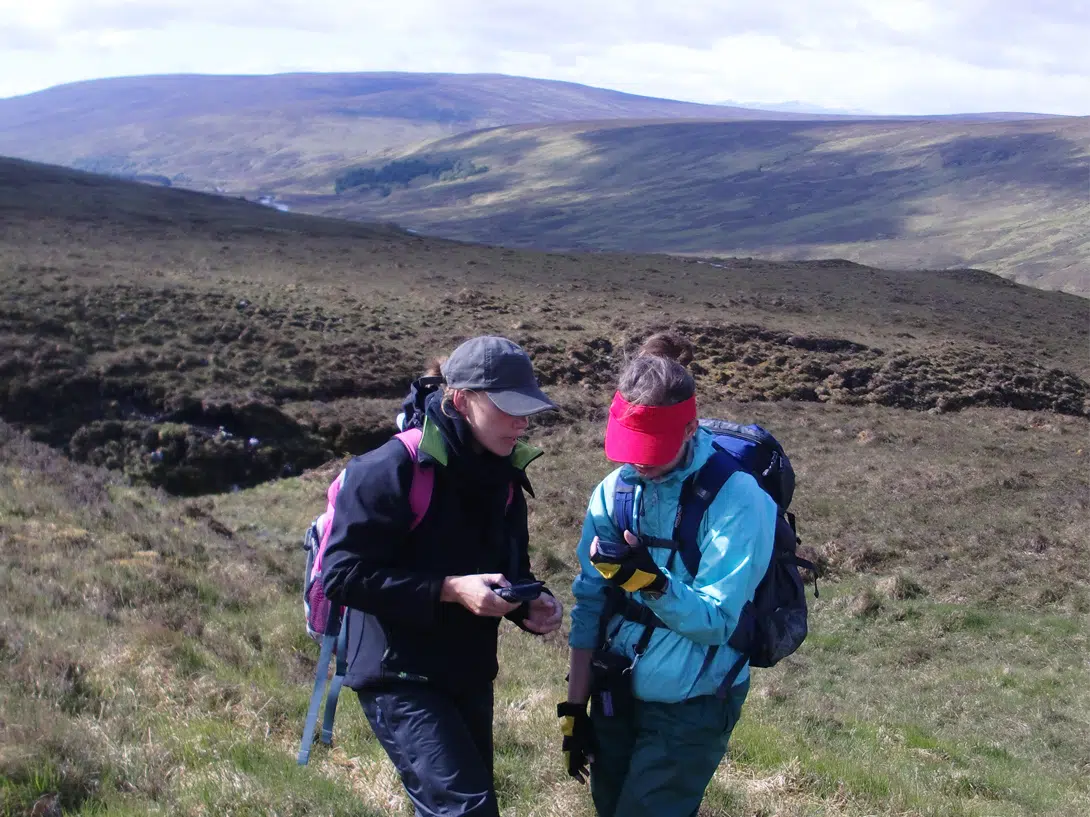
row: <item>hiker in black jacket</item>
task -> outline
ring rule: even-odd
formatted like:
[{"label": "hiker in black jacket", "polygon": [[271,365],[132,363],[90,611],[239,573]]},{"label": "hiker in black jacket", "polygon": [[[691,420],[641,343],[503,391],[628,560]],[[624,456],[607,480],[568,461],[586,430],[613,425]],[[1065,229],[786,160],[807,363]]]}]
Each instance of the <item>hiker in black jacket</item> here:
[{"label": "hiker in black jacket", "polygon": [[[530,415],[557,408],[539,389],[528,357],[519,346],[503,338],[479,337],[459,345],[441,369],[447,385],[427,397],[416,467],[406,446],[396,439],[350,462],[337,500],[324,566],[324,590],[330,601],[349,607],[346,685],[356,690],[371,726],[397,769],[419,817],[499,816],[493,785],[493,682],[497,672],[497,631],[501,616],[532,633],[546,634],[559,628],[562,605],[546,590],[531,601],[505,601],[497,590],[534,580],[529,567],[526,493],[533,494],[524,470],[541,452],[520,441]],[[435,485],[426,511],[414,529],[409,494],[415,467],[433,469]]]}]

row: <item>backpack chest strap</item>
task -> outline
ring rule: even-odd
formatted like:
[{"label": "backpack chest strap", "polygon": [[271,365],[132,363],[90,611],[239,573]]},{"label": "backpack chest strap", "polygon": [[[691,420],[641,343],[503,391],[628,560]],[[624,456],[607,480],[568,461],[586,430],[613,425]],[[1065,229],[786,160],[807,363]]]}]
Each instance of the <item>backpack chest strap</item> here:
[{"label": "backpack chest strap", "polygon": [[652,628],[664,628],[668,626],[647,606],[639,603],[626,595],[622,595],[618,600],[612,614],[621,615],[624,619]]}]

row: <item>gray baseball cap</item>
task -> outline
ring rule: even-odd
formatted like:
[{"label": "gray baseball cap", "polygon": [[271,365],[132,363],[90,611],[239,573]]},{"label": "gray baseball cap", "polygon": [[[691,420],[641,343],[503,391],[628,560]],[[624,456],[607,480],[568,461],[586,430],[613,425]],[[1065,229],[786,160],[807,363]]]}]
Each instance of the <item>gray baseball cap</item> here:
[{"label": "gray baseball cap", "polygon": [[484,391],[495,406],[509,415],[523,417],[558,408],[540,389],[529,357],[521,347],[506,338],[491,336],[483,336],[470,339],[461,344],[441,367],[448,388]]}]

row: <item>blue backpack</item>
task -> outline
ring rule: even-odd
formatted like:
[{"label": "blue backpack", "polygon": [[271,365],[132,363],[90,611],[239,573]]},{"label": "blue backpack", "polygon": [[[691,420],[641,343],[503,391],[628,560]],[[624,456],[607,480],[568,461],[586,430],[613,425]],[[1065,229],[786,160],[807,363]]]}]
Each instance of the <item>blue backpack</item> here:
[{"label": "blue backpack", "polygon": [[[683,486],[673,536],[670,540],[642,537],[648,546],[671,549],[667,568],[678,555],[691,576],[697,576],[701,557],[698,534],[702,518],[731,475],[740,469],[750,474],[778,505],[774,545],[768,568],[756,590],[754,600],[746,602],[727,644],[741,654],[716,692],[724,698],[747,662],[756,667],[770,667],[797,650],[807,636],[807,604],[800,566],[815,575],[815,598],[818,594],[815,565],[797,555],[798,538],[795,516],[787,511],[794,493],[795,476],[787,455],[776,439],[760,426],[705,419],[699,423],[715,435],[716,452]],[[638,656],[646,649],[654,628],[662,625],[647,607],[626,599],[609,611],[645,624],[644,633],[635,648]],[[613,520],[620,532],[633,529],[634,485],[618,479],[613,501]],[[710,647],[700,672],[701,676],[718,652],[718,644]]]}]

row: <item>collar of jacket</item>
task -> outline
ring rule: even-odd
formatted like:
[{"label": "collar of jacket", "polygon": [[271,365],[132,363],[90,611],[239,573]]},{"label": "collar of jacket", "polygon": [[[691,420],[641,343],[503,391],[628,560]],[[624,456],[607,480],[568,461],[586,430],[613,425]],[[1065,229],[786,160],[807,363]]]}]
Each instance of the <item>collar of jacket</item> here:
[{"label": "collar of jacket", "polygon": [[663,485],[683,481],[699,470],[714,453],[713,434],[705,428],[699,428],[689,444],[685,463],[662,476],[655,479],[649,480],[642,478],[636,470],[630,465],[623,466],[621,476],[624,481],[633,484],[652,484]]},{"label": "collar of jacket", "polygon": [[[436,463],[445,467],[449,460],[449,452],[445,441],[439,429],[431,419],[426,417],[424,422],[421,441],[418,448],[420,463]],[[510,462],[521,475],[520,483],[530,496],[535,496],[525,472],[527,466],[545,453],[540,449],[519,440],[509,457]]]}]

